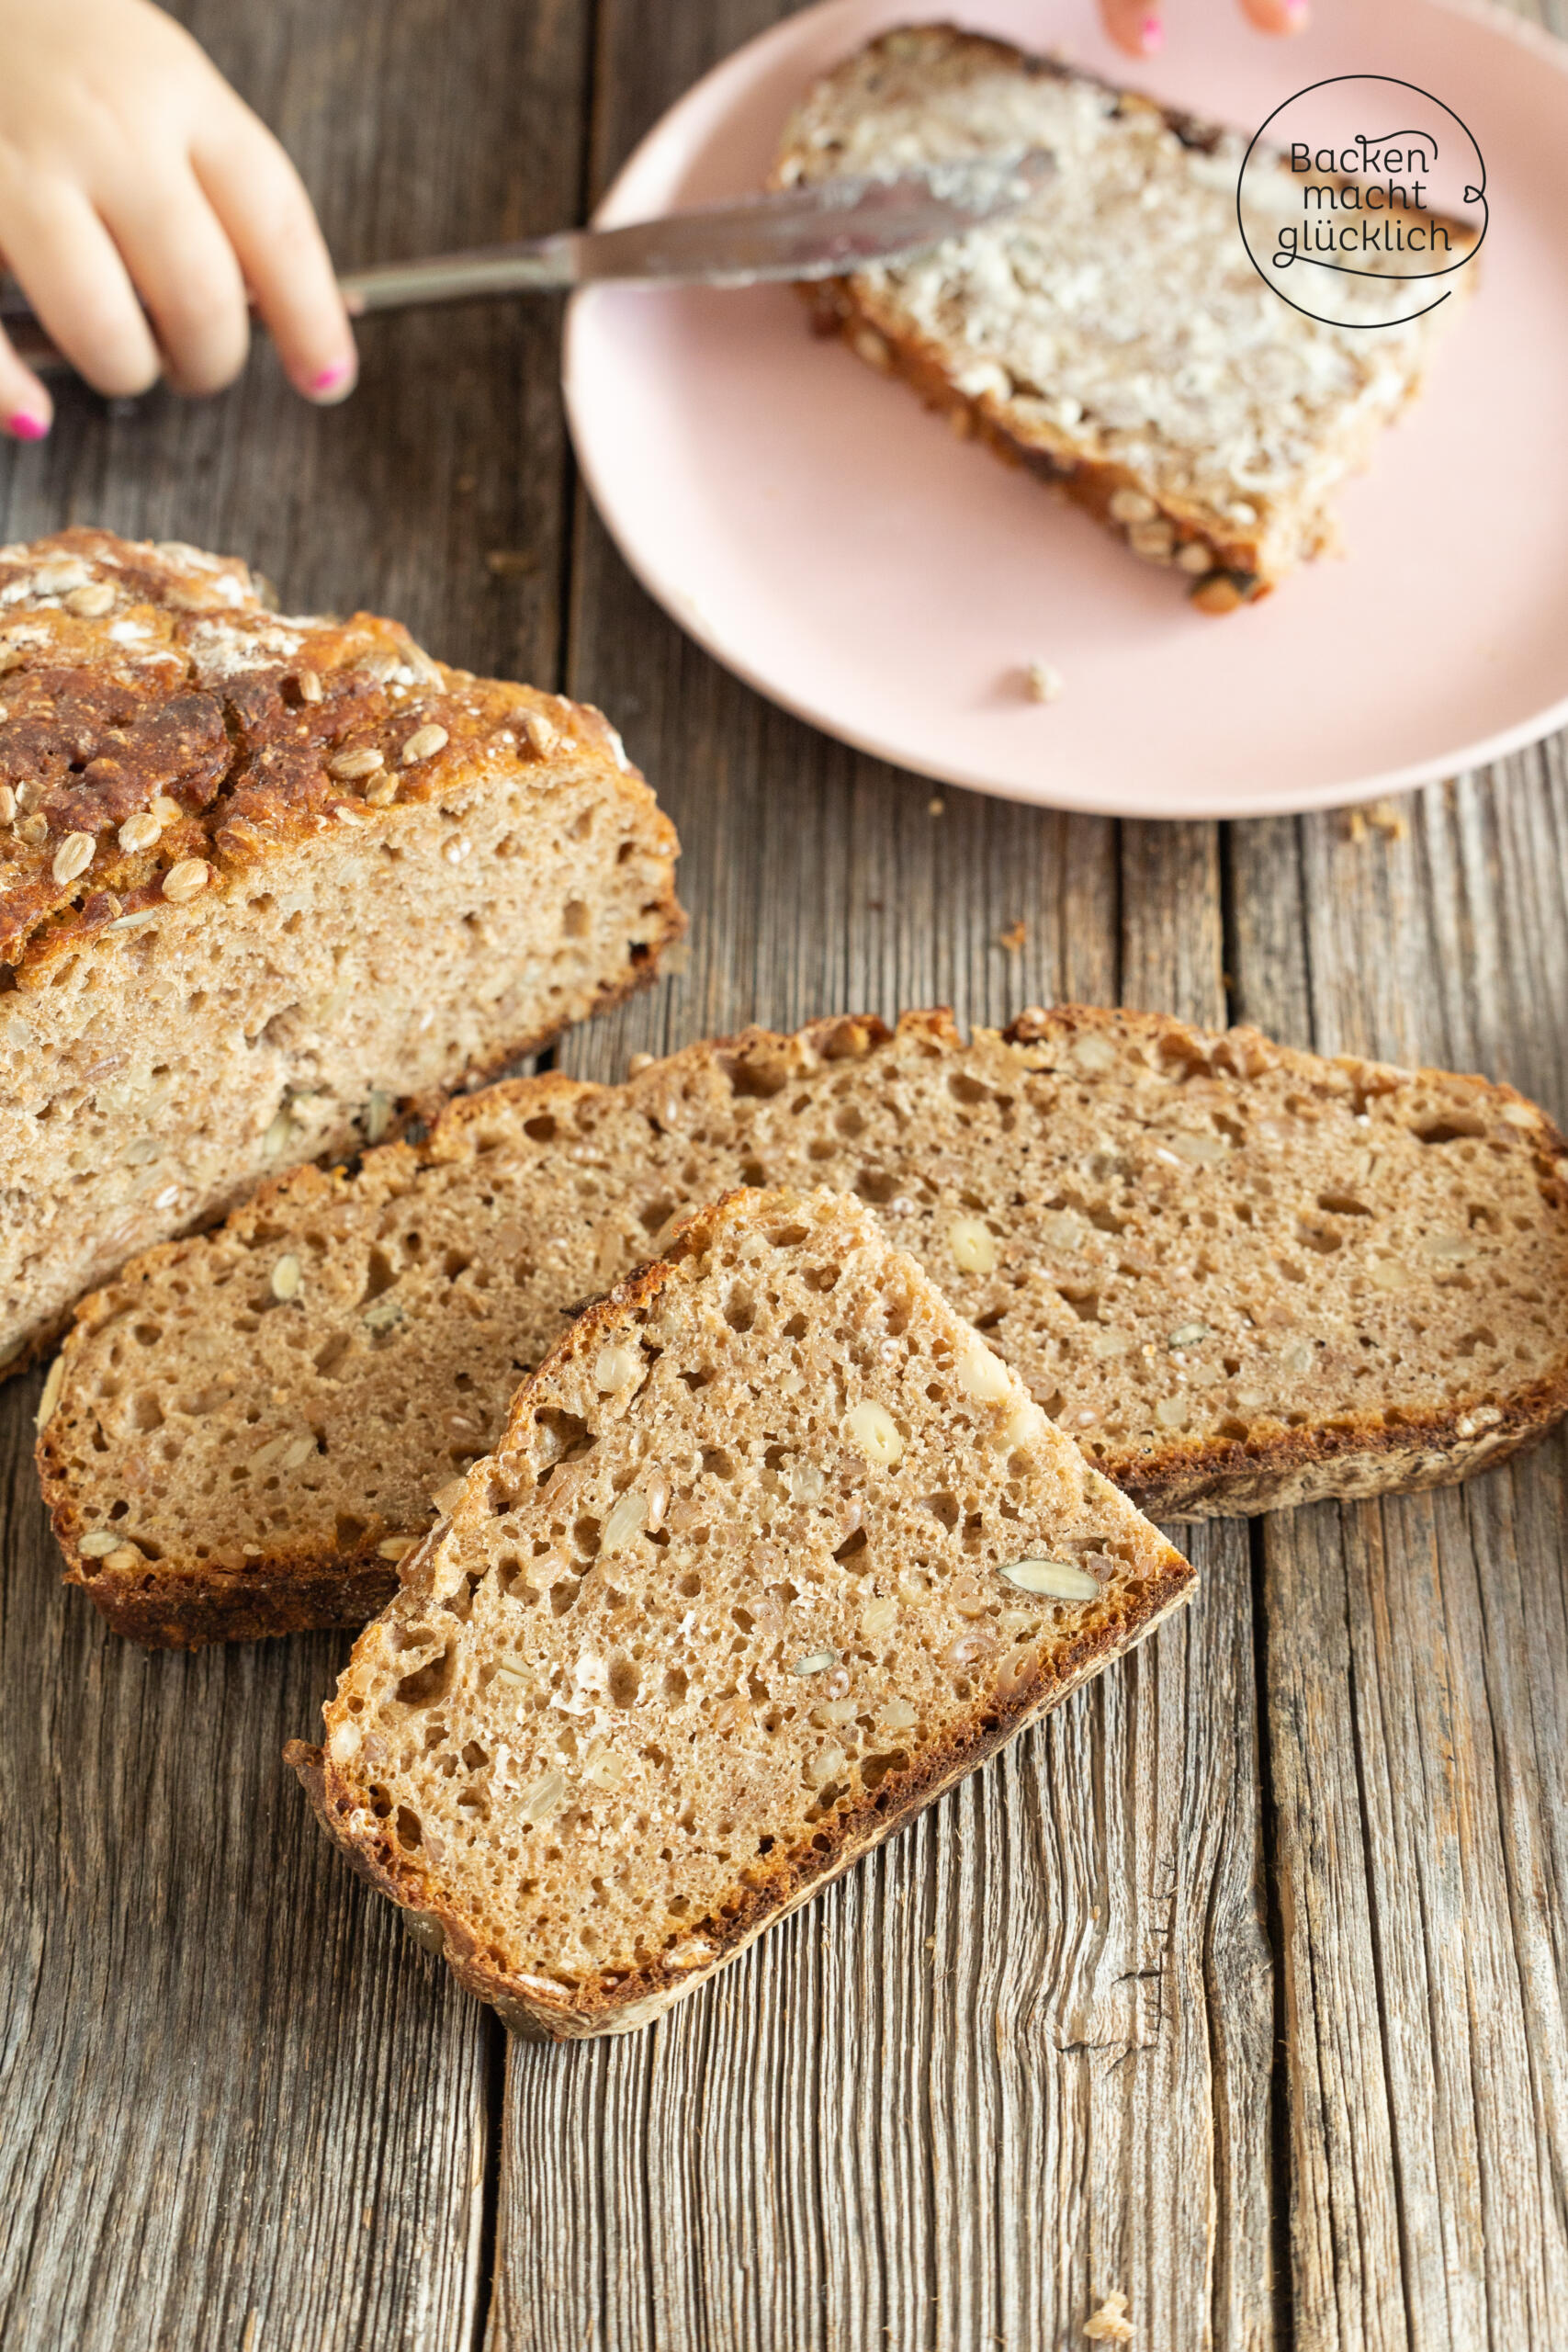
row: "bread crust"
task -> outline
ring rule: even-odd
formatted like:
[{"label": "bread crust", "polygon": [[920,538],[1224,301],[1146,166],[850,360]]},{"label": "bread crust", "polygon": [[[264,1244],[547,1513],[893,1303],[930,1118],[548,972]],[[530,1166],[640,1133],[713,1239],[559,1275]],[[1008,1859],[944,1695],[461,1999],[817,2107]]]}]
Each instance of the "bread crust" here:
[{"label": "bread crust", "polygon": [[[481,680],[430,659],[398,623],[370,615],[279,616],[244,565],[178,545],[130,543],[102,530],[76,529],[0,549],[0,997],[11,998],[15,1035],[44,1034],[49,1006],[96,983],[98,1023],[132,1007],[123,968],[186,953],[192,933],[214,923],[214,949],[252,939],[243,908],[269,907],[354,843],[355,873],[432,846],[433,826],[513,802],[547,823],[558,787],[593,796],[631,829],[639,899],[623,939],[581,958],[571,989],[517,989],[500,1018],[452,1028],[452,1047],[417,1062],[401,1102],[387,1102],[378,1133],[434,1114],[450,1084],[476,1086],[549,1042],[567,1021],[604,1009],[653,979],[687,925],[673,891],[678,838],[608,722],[595,708],[508,682]],[[57,1250],[7,1288],[5,1375],[27,1368],[63,1329],[60,1293],[103,1270],[105,1258]],[[237,1140],[231,1165],[217,1152],[174,1216],[140,1203],[132,1239],[210,1227],[241,1198],[258,1159]],[[302,1135],[296,1149],[338,1153],[351,1147],[351,1108]],[[28,1093],[27,1069],[8,1060],[6,1112]]]},{"label": "bread crust", "polygon": [[[169,913],[162,881],[175,863],[198,858],[210,867],[208,889],[293,855],[344,810],[396,825],[396,811],[437,799],[454,772],[502,741],[517,763],[544,763],[562,742],[588,759],[610,760],[646,803],[665,855],[677,854],[675,832],[599,710],[510,682],[483,680],[430,659],[399,623],[373,615],[280,616],[265,604],[247,566],[182,546],[127,542],[102,529],[75,528],[0,550],[0,673],[7,678],[0,780],[32,787],[26,808],[47,820],[42,839],[7,839],[0,884],[0,957],[19,988],[43,987],[60,959],[88,945],[112,922]],[[126,849],[118,832],[161,796],[171,810],[146,848]],[[92,840],[94,855],[83,873],[54,877],[61,839],[79,832]],[[401,748],[419,728],[442,730],[438,748],[409,764]],[[364,799],[372,776],[396,774],[398,794],[389,809]],[[376,753],[368,774],[333,775],[328,762]],[[685,926],[670,885],[666,893],[670,943]]]},{"label": "bread crust", "polygon": [[[368,1882],[409,1914],[421,1941],[442,1955],[465,1988],[495,2007],[510,2029],[526,2038],[574,2040],[638,2030],[716,1974],[766,1929],[816,1894],[1112,1659],[1135,1645],[1192,1595],[1197,1572],[1173,1546],[1158,1536],[1159,1567],[1142,1579],[1137,1604],[1106,1611],[1098,1625],[1062,1645],[1052,1668],[987,1698],[963,1735],[934,1742],[904,1772],[893,1772],[852,1813],[836,1815],[827,1851],[813,1841],[770,1862],[755,1885],[734,1889],[723,1916],[690,1919],[684,1925],[714,1948],[714,1958],[699,1966],[676,1970],[659,1959],[608,1984],[600,1979],[554,1998],[486,1958],[468,1923],[440,1894],[431,1875],[380,1825],[355,1832],[349,1816],[360,1814],[350,1784],[323,1749],[291,1741],[284,1751],[327,1831]],[[738,1191],[700,1211],[678,1228],[665,1258],[643,1268],[585,1309],[513,1397],[508,1425],[525,1419],[558,1368],[597,1349],[606,1329],[622,1329],[626,1314],[651,1306],[682,1261],[705,1250],[728,1218],[748,1214],[757,1196]],[[402,1566],[407,1579],[443,1531],[438,1527]]]},{"label": "bread crust", "polygon": [[[1479,1396],[1393,1427],[1367,1413],[1323,1428],[1275,1429],[1244,1441],[1213,1438],[1145,1448],[1099,1465],[1143,1511],[1168,1522],[1259,1513],[1320,1498],[1356,1499],[1456,1483],[1532,1446],[1568,1411],[1568,1334],[1555,1372],[1498,1403]],[[36,1447],[40,1483],[67,1565],[67,1580],[84,1587],[114,1631],[155,1646],[197,1646],[212,1640],[250,1639],[324,1625],[359,1626],[389,1596],[397,1577],[377,1555],[375,1539],[329,1556],[286,1546],[265,1552],[245,1577],[162,1569],[153,1562],[122,1577],[81,1555],[82,1520],[61,1449],[45,1424]],[[1041,1067],[1087,1035],[1133,1041],[1145,1049],[1242,1078],[1269,1065],[1300,1066],[1304,1079],[1325,1068],[1320,1058],[1275,1046],[1248,1024],[1212,1033],[1163,1014],[1065,1006],[1024,1011],[995,1039],[1027,1069]],[[813,1060],[865,1060],[895,1043],[895,1032],[876,1015],[827,1016],[791,1035],[754,1027],[688,1048],[626,1081],[656,1090],[665,1069],[699,1057],[767,1075]],[[410,1170],[467,1154],[467,1130],[492,1114],[498,1095],[533,1114],[610,1091],[552,1071],[448,1102],[422,1143],[381,1145],[378,1154],[400,1155]],[[1568,1141],[1532,1104],[1536,1173],[1560,1214],[1568,1219]],[[938,1057],[966,1049],[948,1008],[929,1008],[902,1014],[896,1036]],[[262,1218],[299,1182],[345,1187],[349,1173],[340,1167],[329,1176],[299,1170],[264,1184],[236,1217]],[[1326,1065],[1373,1091],[1396,1081],[1447,1079],[1446,1072],[1402,1070],[1344,1055]],[[99,1292],[83,1302],[62,1351],[67,1385],[109,1295]],[[142,1255],[117,1277],[117,1293],[176,1263],[189,1242],[175,1242]],[[1508,1085],[1475,1080],[1494,1104],[1527,1104]]]}]

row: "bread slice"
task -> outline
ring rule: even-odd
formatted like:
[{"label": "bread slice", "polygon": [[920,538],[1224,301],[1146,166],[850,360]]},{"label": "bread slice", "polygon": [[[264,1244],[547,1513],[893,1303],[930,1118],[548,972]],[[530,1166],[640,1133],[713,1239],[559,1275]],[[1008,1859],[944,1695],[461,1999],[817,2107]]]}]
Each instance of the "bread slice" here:
[{"label": "bread slice", "polygon": [[1568,1401],[1568,1148],[1542,1114],[1506,1086],[1278,1048],[1248,1028],[1216,1035],[1160,1016],[1058,1007],[964,1042],[944,1012],[818,1023],[792,1038],[756,1029],[649,1064],[617,1088],[549,1076],[503,1084],[449,1107],[424,1142],[369,1152],[355,1174],[308,1170],[265,1190],[217,1232],[150,1253],[85,1305],[66,1345],[38,1449],[44,1490],[71,1571],[117,1629],[154,1644],[247,1637],[313,1623],[361,1623],[393,1589],[395,1558],[425,1532],[449,1482],[496,1442],[516,1382],[543,1359],[579,1302],[625,1277],[692,1206],[739,1184],[829,1185],[860,1195],[1105,1474],[1155,1515],[1201,1517],[1447,1482],[1500,1459],[1552,1423]]},{"label": "bread slice", "polygon": [[1189,1597],[1192,1569],[1098,1474],[859,1201],[822,1192],[738,1192],[682,1227],[659,1261],[582,1315],[518,1392],[495,1455],[477,1463],[383,1615],[363,1633],[325,1713],[324,1750],[291,1749],[328,1829],[475,1991],[518,2030],[565,2039],[635,2029],[667,2007]]},{"label": "bread slice", "polygon": [[[1328,499],[1416,390],[1432,342],[1461,307],[1457,299],[1417,319],[1437,290],[1427,279],[1337,276],[1337,297],[1355,305],[1362,325],[1329,326],[1280,299],[1258,276],[1237,232],[1236,195],[1247,139],[998,40],[935,23],[882,34],[818,83],[785,129],[773,185],[987,153],[1052,150],[1060,169],[1022,213],[900,265],[874,267],[807,292],[823,332],[840,332],[864,360],[903,376],[953,424],[1054,482],[1123,536],[1134,553],[1183,575],[1203,610],[1231,611],[1335,540]],[[1272,254],[1279,226],[1302,220],[1303,181],[1260,153],[1247,171],[1247,215],[1252,249]],[[1469,225],[1444,220],[1456,260],[1475,242]],[[1361,255],[1369,271],[1399,266],[1399,254]],[[1473,268],[1446,279],[1450,297],[1465,294]]]},{"label": "bread slice", "polygon": [[601,715],[555,697],[443,668],[389,620],[278,617],[243,565],[180,546],[133,545],[97,530],[0,548],[0,1366],[16,1371],[59,1330],[75,1299],[140,1249],[217,1216],[265,1175],[385,1136],[404,1110],[492,1071],[649,978],[683,923],[672,894],[675,834]]}]

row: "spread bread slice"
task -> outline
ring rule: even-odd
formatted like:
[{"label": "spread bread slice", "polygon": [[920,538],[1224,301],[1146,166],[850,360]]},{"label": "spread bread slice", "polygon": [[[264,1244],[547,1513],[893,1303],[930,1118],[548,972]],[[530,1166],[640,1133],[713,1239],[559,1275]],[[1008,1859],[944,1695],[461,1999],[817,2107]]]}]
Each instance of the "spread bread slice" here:
[{"label": "spread bread slice", "polygon": [[136,1251],[220,1214],[265,1175],[382,1136],[402,1109],[496,1069],[649,978],[682,922],[672,895],[675,835],[601,715],[555,697],[443,668],[389,620],[284,618],[266,609],[245,567],[180,546],[133,545],[96,530],[0,548],[0,1366],[15,1371],[58,1331],[75,1299]]},{"label": "spread bread slice", "polygon": [[1156,1516],[1208,1516],[1451,1481],[1517,1449],[1568,1406],[1568,1154],[1548,1119],[1506,1086],[1277,1048],[1248,1028],[1210,1035],[1167,1017],[1061,1008],[964,1041],[945,1013],[820,1022],[792,1038],[755,1030],[648,1065],[619,1087],[587,1086],[551,1073],[454,1102],[423,1142],[368,1152],[355,1174],[308,1170],[265,1190],[218,1231],[150,1253],[85,1305],[63,1352],[38,1449],[44,1491],[72,1570],[115,1627],[147,1642],[188,1643],[365,1620],[393,1589],[395,1558],[426,1531],[446,1485],[497,1440],[513,1388],[552,1346],[577,1304],[626,1276],[690,1209],[739,1184],[828,1185],[860,1195],[1105,1474]]},{"label": "spread bread slice", "polygon": [[[1461,305],[1455,298],[1421,318],[1438,290],[1430,279],[1387,275],[1411,266],[1397,251],[1358,254],[1359,275],[1334,274],[1335,297],[1355,311],[1356,326],[1332,326],[1280,298],[1256,270],[1237,230],[1237,187],[1247,140],[997,40],[936,23],[885,33],[822,79],[787,126],[773,177],[775,186],[991,153],[1049,149],[1059,168],[1021,212],[908,261],[873,267],[810,291],[818,320],[875,367],[901,374],[955,425],[1056,483],[1122,535],[1135,554],[1183,574],[1204,610],[1230,611],[1335,539],[1328,499],[1415,391],[1433,341]],[[1303,181],[1259,149],[1246,179],[1250,245],[1264,255],[1304,212]],[[1442,287],[1461,299],[1474,272],[1457,268],[1476,233],[1460,220],[1442,220],[1456,269]]]},{"label": "spread bread slice", "polygon": [[364,1631],[326,1711],[323,1749],[290,1749],[327,1827],[473,1990],[521,2030],[570,2039],[639,2027],[724,1965],[750,1940],[1149,1629],[1189,1594],[1192,1569],[1096,1472],[859,1201],[823,1191],[736,1193],[680,1228],[667,1256],[582,1315],[518,1393],[495,1454],[476,1464],[382,1616]]}]

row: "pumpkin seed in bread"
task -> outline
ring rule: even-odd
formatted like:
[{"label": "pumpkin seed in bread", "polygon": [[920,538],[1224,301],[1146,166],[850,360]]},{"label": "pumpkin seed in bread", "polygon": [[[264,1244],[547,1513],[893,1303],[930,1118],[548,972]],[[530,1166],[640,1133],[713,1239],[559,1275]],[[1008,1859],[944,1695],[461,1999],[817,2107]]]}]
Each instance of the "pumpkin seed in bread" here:
[{"label": "pumpkin seed in bread", "polygon": [[1188,1598],[1190,1566],[1098,1475],[860,1202],[840,1193],[733,1193],[682,1227],[666,1256],[582,1315],[518,1393],[495,1454],[478,1463],[384,1613],[363,1633],[326,1713],[322,1749],[291,1748],[326,1827],[474,1991],[521,2031],[570,2039],[644,2025]]}]

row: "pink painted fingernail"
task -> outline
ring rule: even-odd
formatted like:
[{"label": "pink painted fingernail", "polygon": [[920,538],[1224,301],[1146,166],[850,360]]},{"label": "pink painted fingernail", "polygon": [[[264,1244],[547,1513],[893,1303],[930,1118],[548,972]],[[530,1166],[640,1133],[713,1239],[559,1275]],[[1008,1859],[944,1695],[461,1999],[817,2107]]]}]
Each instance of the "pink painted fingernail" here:
[{"label": "pink painted fingernail", "polygon": [[49,419],[26,411],[18,411],[6,419],[6,428],[12,436],[21,441],[35,442],[46,437],[50,429]]},{"label": "pink painted fingernail", "polygon": [[1158,17],[1151,16],[1145,18],[1140,28],[1141,48],[1145,54],[1151,54],[1158,51],[1163,44],[1164,37],[1164,28],[1162,20]]},{"label": "pink painted fingernail", "polygon": [[343,385],[353,372],[353,362],[344,358],[322,369],[310,380],[310,390],[314,395],[323,394]]}]

